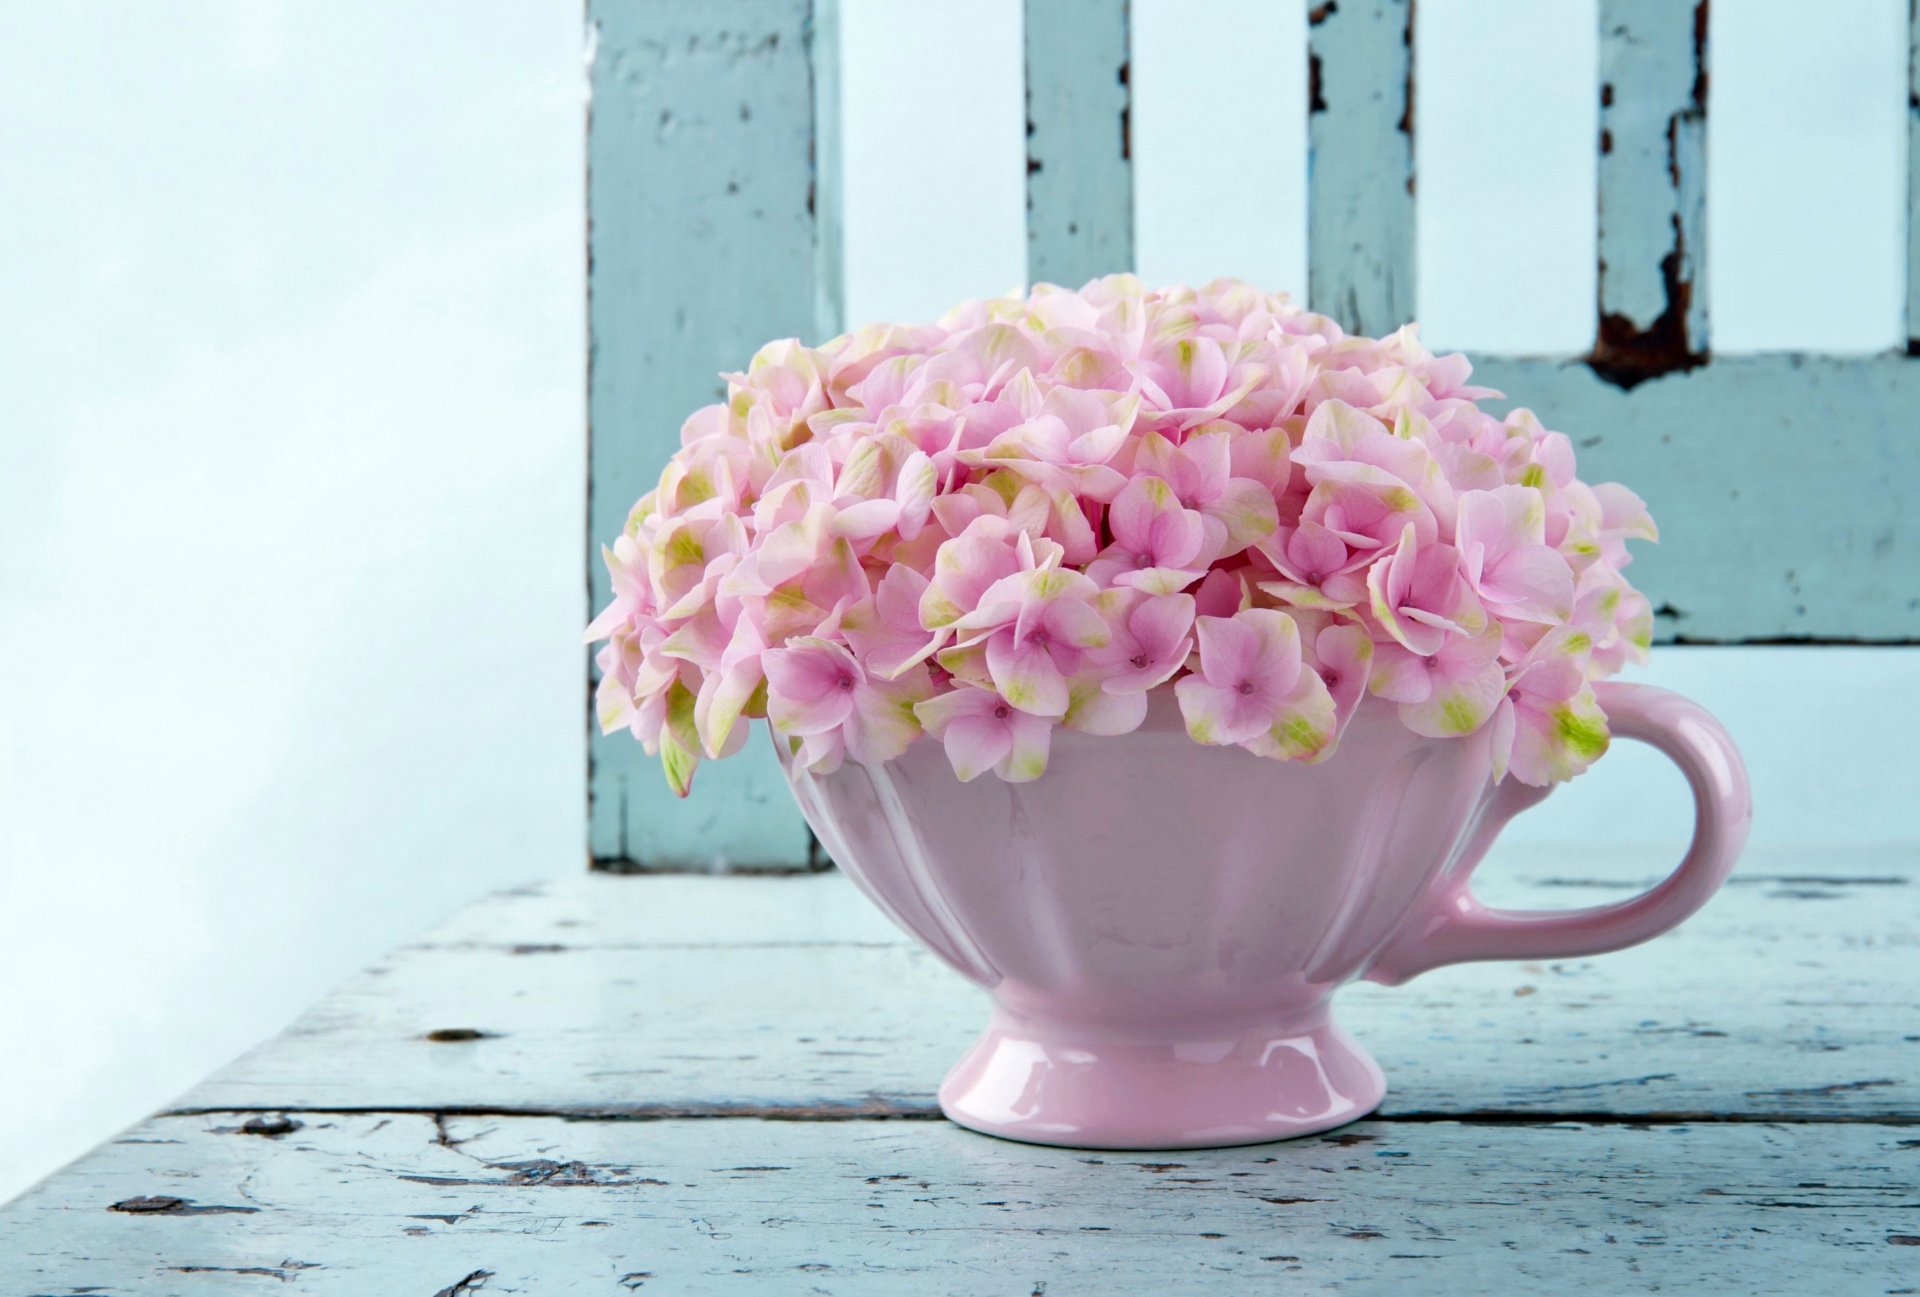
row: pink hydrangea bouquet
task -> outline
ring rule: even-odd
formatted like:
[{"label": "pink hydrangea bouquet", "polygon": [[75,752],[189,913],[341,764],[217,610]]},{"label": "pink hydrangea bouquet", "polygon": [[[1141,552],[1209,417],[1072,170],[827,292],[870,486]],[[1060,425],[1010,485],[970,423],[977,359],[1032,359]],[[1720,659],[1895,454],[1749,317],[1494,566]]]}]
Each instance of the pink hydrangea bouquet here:
[{"label": "pink hydrangea bouquet", "polygon": [[1358,706],[1394,706],[1407,729],[1436,738],[1490,730],[1497,775],[1540,785],[1574,776],[1606,748],[1609,731],[1591,684],[1646,654],[1650,604],[1623,578],[1629,538],[1656,535],[1642,500],[1623,486],[1580,481],[1570,440],[1520,409],[1500,419],[1480,408],[1464,357],[1431,355],[1410,326],[1384,339],[1350,336],[1327,318],[1236,281],[1149,291],[1133,276],[1111,276],[1074,291],[1042,284],[1026,296],[965,303],[934,325],[876,325],[814,347],[775,341],[728,381],[728,400],[694,412],[656,488],[641,498],[606,556],[615,597],[588,631],[601,647],[597,713],[604,730],[630,729],[684,795],[699,760],[737,751],[753,717],[765,716],[793,759],[815,771],[893,759],[924,734],[943,744],[957,776],[1031,780],[1044,774],[1054,726],[1113,736],[1140,726],[1153,690],[1171,690],[1192,740],[1282,760],[1326,760]]}]

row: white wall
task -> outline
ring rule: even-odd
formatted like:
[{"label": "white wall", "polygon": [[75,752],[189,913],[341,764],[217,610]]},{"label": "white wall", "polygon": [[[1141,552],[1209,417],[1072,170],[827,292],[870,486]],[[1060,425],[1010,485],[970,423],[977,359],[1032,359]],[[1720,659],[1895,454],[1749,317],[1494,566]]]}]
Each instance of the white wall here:
[{"label": "white wall", "polygon": [[483,889],[582,866],[582,750],[581,44],[577,6],[525,0],[473,10],[424,0],[156,5],[9,4],[0,46],[0,1066],[0,1199],[157,1105],[286,1020],[350,970]]},{"label": "white wall", "polygon": [[[9,6],[0,64],[0,1199],[160,1103],[283,1022],[345,973],[486,888],[582,866],[581,45],[577,5],[547,0],[193,1],[168,7],[22,0]],[[1714,118],[1715,185],[1712,279],[1722,346],[1879,347],[1897,337],[1903,133],[1900,0],[1850,0],[1816,33],[1787,22],[1791,0],[1716,9],[1715,93],[1770,103],[1760,133]],[[1421,0],[1421,298],[1431,340],[1451,346],[1579,348],[1591,314],[1591,4]],[[846,1],[850,307],[854,320],[919,316],[1014,285],[1025,273],[1018,0]],[[1298,292],[1303,278],[1301,0],[1135,0],[1140,263],[1157,280],[1237,273]],[[1765,842],[1847,844],[1918,836],[1888,779],[1910,767],[1920,656],[1909,650],[1667,650],[1650,673],[1718,710],[1749,749]],[[1513,839],[1578,845],[1605,836],[1667,843],[1685,827],[1677,779],[1624,744],[1621,755],[1514,826]]]}]

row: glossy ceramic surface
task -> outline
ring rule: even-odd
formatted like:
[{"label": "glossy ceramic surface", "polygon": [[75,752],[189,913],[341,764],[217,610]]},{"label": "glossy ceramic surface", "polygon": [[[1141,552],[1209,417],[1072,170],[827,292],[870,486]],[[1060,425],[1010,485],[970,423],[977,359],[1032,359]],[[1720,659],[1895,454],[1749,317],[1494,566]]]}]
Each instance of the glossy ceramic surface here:
[{"label": "glossy ceramic surface", "polygon": [[1363,704],[1332,759],[1316,767],[1276,762],[1188,740],[1170,696],[1156,696],[1143,729],[1121,738],[1055,731],[1049,771],[1034,783],[957,782],[939,745],[924,739],[883,768],[848,765],[825,777],[788,771],[804,815],[841,868],[894,921],[994,998],[990,1025],[941,1085],[942,1109],[959,1124],[1010,1138],[1083,1147],[1176,1148],[1256,1142],[1325,1130],[1371,1112],[1385,1093],[1380,1069],[1328,1016],[1329,993],[1358,975],[1392,983],[1451,961],[1588,955],[1643,941],[1691,915],[1722,882],[1743,842],[1751,808],[1738,753],[1718,723],[1688,700],[1643,686],[1600,687],[1616,736],[1646,740],[1671,756],[1690,779],[1698,810],[1693,848],[1673,875],[1639,898],[1583,911],[1518,913],[1489,910],[1472,899],[1467,876],[1506,821],[1547,791],[1492,781],[1486,734],[1438,741],[1408,733],[1386,705]]}]

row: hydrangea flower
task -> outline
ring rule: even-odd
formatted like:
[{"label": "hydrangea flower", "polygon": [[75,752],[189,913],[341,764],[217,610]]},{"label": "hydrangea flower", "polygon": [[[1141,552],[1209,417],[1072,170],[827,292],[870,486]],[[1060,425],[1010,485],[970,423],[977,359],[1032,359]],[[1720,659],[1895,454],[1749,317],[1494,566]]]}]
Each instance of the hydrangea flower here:
[{"label": "hydrangea flower", "polygon": [[692,413],[666,469],[604,552],[614,596],[587,632],[599,642],[596,711],[603,730],[629,729],[684,795],[699,762],[737,751],[753,718],[765,717],[793,759],[816,771],[889,761],[922,737],[943,745],[958,777],[1040,778],[1056,725],[1111,736],[1140,726],[1150,691],[1171,691],[1193,739],[1283,760],[1324,761],[1359,708],[1390,708],[1411,732],[1444,739],[1486,732],[1500,774],[1538,785],[1574,776],[1606,749],[1607,726],[1591,685],[1648,651],[1651,605],[1624,579],[1628,540],[1656,538],[1643,501],[1623,486],[1581,482],[1571,441],[1520,408],[1500,418],[1482,408],[1465,359],[1428,353],[1411,325],[1383,339],[1348,336],[1333,321],[1233,280],[1153,291],[1125,275],[961,305],[934,325],[875,325],[811,348],[791,339],[768,345],[727,382],[727,399]]}]

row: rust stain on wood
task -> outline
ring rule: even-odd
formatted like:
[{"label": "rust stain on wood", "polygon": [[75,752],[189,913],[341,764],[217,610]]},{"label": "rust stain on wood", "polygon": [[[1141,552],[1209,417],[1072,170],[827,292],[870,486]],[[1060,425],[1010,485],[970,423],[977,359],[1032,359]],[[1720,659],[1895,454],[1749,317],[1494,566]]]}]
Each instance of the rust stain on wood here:
[{"label": "rust stain on wood", "polygon": [[1709,353],[1691,347],[1686,321],[1694,290],[1692,280],[1681,271],[1686,254],[1685,237],[1678,213],[1673,216],[1673,246],[1660,262],[1666,303],[1660,315],[1644,329],[1623,313],[1601,312],[1595,345],[1586,361],[1597,377],[1623,390],[1630,390],[1644,381],[1672,373],[1689,371],[1708,362]]},{"label": "rust stain on wood", "polygon": [[[1709,0],[1697,0],[1693,12],[1691,61],[1693,73],[1687,104],[1666,119],[1666,173],[1670,196],[1671,240],[1659,264],[1664,305],[1658,316],[1644,326],[1625,313],[1604,310],[1599,312],[1595,343],[1587,361],[1595,376],[1625,391],[1653,378],[1694,369],[1711,360],[1704,338],[1691,337],[1688,322],[1695,298],[1699,260],[1690,256],[1689,231],[1683,210],[1682,129],[1697,128],[1705,119],[1708,86],[1707,51]],[[1612,130],[1603,124],[1597,141],[1601,157],[1613,155],[1615,142]],[[1616,103],[1615,83],[1602,82],[1599,93],[1603,114]],[[1602,256],[1600,272],[1604,288],[1609,263]],[[1602,223],[1607,220],[1603,198]]]},{"label": "rust stain on wood", "polygon": [[1693,16],[1693,63],[1695,75],[1691,90],[1691,97],[1694,109],[1698,112],[1705,112],[1708,89],[1708,72],[1706,55],[1709,29],[1709,0],[1697,0]]}]

